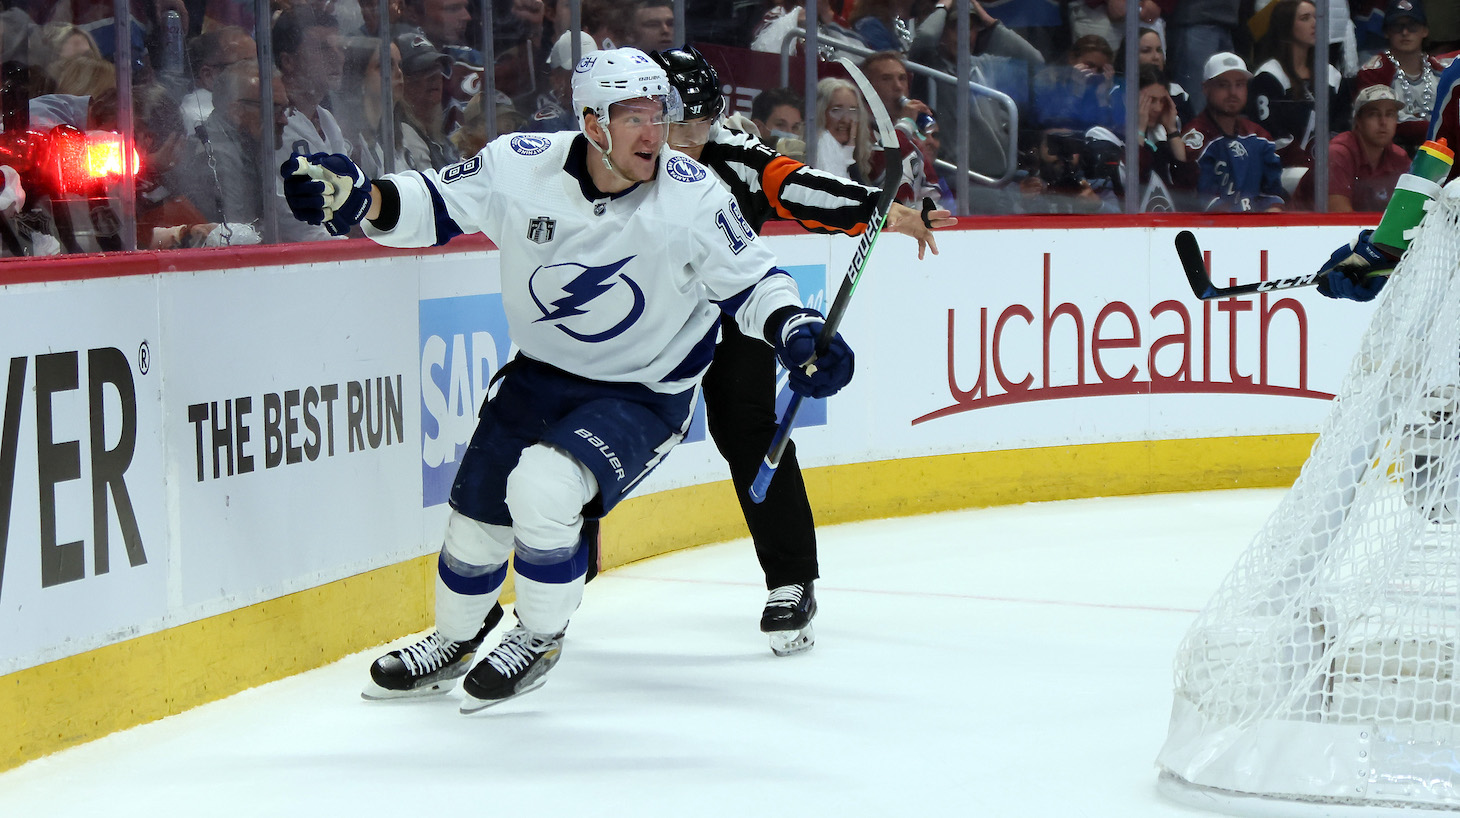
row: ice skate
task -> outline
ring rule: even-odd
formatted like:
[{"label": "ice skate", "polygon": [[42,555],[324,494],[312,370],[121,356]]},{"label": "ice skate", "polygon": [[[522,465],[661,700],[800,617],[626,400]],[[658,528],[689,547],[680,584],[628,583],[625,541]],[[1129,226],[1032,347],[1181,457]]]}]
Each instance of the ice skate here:
[{"label": "ice skate", "polygon": [[504,635],[502,642],[485,657],[463,680],[462,687],[466,695],[461,708],[461,713],[472,713],[534,690],[545,682],[545,675],[560,659],[564,632],[549,636],[530,632],[519,624]]},{"label": "ice skate", "polygon": [[787,656],[809,650],[815,643],[814,631],[811,622],[817,610],[812,581],[779,586],[771,590],[762,616],[760,630],[769,635],[771,649],[778,656]]},{"label": "ice skate", "polygon": [[417,643],[389,653],[375,661],[370,669],[371,681],[360,695],[367,700],[378,700],[428,696],[444,693],[450,690],[455,679],[465,675],[486,635],[501,619],[503,614],[500,606],[494,606],[478,634],[468,641],[450,641],[435,631]]}]

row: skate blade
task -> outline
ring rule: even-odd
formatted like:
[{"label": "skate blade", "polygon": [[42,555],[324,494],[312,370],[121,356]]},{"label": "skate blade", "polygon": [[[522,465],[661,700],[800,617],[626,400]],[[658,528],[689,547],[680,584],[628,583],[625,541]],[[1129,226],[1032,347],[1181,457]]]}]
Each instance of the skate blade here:
[{"label": "skate blade", "polygon": [[464,715],[470,715],[499,704],[515,699],[535,690],[545,684],[545,678],[539,678],[511,695],[500,699],[479,699],[468,693],[464,693],[464,698],[459,712]]},{"label": "skate blade", "polygon": [[372,679],[361,693],[361,698],[367,701],[385,701],[424,698],[443,695],[449,692],[456,684],[456,679],[439,681],[427,686],[411,690],[393,690],[384,688],[376,684]]},{"label": "skate blade", "polygon": [[802,653],[812,648],[815,644],[814,629],[809,625],[805,628],[795,631],[773,631],[768,634],[771,649],[775,655],[783,657]]}]

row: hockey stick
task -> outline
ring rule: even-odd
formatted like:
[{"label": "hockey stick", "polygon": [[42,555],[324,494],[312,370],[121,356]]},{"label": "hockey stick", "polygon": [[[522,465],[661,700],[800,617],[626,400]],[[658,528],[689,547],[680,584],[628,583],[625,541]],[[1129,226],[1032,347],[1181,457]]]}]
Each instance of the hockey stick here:
[{"label": "hockey stick", "polygon": [[1198,299],[1205,301],[1255,293],[1259,293],[1317,285],[1327,277],[1328,272],[1320,271],[1286,278],[1218,288],[1211,280],[1202,251],[1193,233],[1184,229],[1176,235],[1174,243],[1186,276],[1193,292]]},{"label": "hockey stick", "polygon": [[[876,121],[879,142],[884,155],[884,175],[881,193],[852,258],[848,274],[843,280],[817,340],[815,354],[807,365],[813,365],[816,358],[823,354],[832,340],[864,271],[871,251],[879,236],[891,205],[902,182],[902,161],[896,133],[886,110],[876,93],[860,70],[848,58],[840,58],[838,62],[844,67],[864,98]],[[801,394],[793,394],[776,431],[768,451],[749,490],[749,495],[754,503],[762,503],[790,440],[791,427],[803,401]]]}]

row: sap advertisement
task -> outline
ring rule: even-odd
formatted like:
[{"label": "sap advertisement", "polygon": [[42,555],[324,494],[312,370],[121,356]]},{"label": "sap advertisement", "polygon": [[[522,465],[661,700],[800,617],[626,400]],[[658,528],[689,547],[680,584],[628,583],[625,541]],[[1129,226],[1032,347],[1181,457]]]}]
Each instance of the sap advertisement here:
[{"label": "sap advertisement", "polygon": [[[273,249],[267,265],[116,276],[101,260],[92,279],[0,286],[0,351],[6,364],[0,430],[0,630],[0,675],[431,553],[438,548],[451,482],[494,376],[514,353],[502,311],[499,255],[479,245],[463,252],[375,255],[352,260],[288,263],[291,248]],[[911,238],[882,236],[841,328],[857,355],[855,380],[841,395],[804,408],[794,436],[805,468],[930,455],[1106,442],[1313,432],[1338,391],[1372,306],[1325,300],[1310,288],[1203,303],[1191,296],[1171,245],[1175,229],[944,231],[939,254],[918,262]],[[1355,231],[1347,227],[1198,229],[1218,284],[1306,272]],[[844,279],[856,239],[798,234],[765,238],[810,305],[824,311]],[[700,417],[689,437],[639,489],[640,495],[728,478]]]}]

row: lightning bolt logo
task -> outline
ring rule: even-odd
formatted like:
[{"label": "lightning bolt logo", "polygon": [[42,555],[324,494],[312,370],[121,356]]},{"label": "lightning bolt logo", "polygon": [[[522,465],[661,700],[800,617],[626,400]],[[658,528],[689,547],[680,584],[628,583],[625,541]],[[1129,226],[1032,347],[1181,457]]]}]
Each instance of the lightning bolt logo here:
[{"label": "lightning bolt logo", "polygon": [[[566,263],[541,267],[533,274],[533,280],[540,273],[574,267],[583,271],[560,288],[566,294],[546,305],[529,286],[529,290],[534,301],[543,314],[536,322],[555,321],[558,329],[576,340],[592,343],[605,341],[618,336],[641,317],[644,311],[645,301],[641,288],[631,278],[619,272],[635,257],[631,256],[604,266],[588,266],[575,263]],[[564,320],[587,314],[589,303],[610,291],[618,284],[618,279],[627,284],[633,295],[633,302],[626,316],[611,328],[599,333],[582,333],[574,331],[564,324]]]}]

